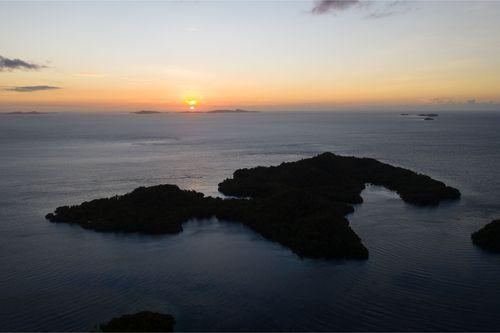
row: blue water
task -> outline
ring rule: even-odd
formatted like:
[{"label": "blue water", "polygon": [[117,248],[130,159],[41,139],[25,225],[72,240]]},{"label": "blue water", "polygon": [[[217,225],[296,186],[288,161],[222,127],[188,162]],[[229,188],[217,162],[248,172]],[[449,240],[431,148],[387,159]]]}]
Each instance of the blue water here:
[{"label": "blue water", "polygon": [[[142,310],[150,310],[171,313],[177,318],[176,330],[355,330],[483,331],[500,329],[500,256],[484,252],[471,243],[469,234],[500,215],[500,113],[443,113],[434,121],[391,113],[299,113],[134,115],[130,114],[65,114],[0,116],[0,331],[91,330],[114,316]],[[378,187],[369,187],[361,194],[365,200],[349,217],[351,225],[371,252],[368,261],[318,261],[301,259],[282,246],[268,241],[238,224],[214,220],[189,221],[180,235],[152,236],[95,233],[75,226],[48,223],[43,216],[58,206],[129,191],[138,186],[169,183],[217,196],[217,184],[238,168],[274,164],[311,156],[325,151],[348,155],[371,157],[427,174],[461,190],[463,199],[434,208],[422,208],[405,204],[394,193]]]}]

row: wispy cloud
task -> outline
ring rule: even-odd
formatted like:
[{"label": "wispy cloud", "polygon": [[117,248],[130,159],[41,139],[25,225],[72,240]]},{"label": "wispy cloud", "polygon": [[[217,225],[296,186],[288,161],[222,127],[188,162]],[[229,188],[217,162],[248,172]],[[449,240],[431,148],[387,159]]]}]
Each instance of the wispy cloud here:
[{"label": "wispy cloud", "polygon": [[20,59],[15,58],[13,59],[7,58],[0,55],[0,71],[9,71],[18,69],[25,70],[38,70],[42,68],[45,68],[46,66],[28,62]]},{"label": "wispy cloud", "polygon": [[366,18],[373,19],[379,19],[397,15],[404,14],[411,11],[415,9],[410,1],[393,1],[384,5],[372,8]]},{"label": "wispy cloud", "polygon": [[38,85],[34,86],[23,86],[9,87],[4,89],[5,91],[24,92],[33,92],[40,91],[55,90],[62,89],[61,87],[42,85]]},{"label": "wispy cloud", "polygon": [[319,15],[344,11],[351,8],[357,7],[364,11],[369,11],[365,18],[375,19],[379,19],[400,14],[403,14],[413,9],[411,6],[411,1],[406,1],[398,0],[390,1],[346,0],[316,0],[311,11],[312,14]]},{"label": "wispy cloud", "polygon": [[314,5],[310,13],[319,15],[324,14],[330,12],[342,11],[360,4],[360,0],[316,0]]}]

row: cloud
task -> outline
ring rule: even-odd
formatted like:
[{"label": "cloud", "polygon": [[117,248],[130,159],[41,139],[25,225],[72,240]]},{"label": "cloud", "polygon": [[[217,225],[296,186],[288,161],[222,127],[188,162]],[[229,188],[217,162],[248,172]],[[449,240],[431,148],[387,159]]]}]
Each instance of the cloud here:
[{"label": "cloud", "polygon": [[379,19],[391,16],[403,14],[415,10],[413,7],[411,2],[407,1],[394,1],[382,6],[376,7],[371,9],[369,14],[365,17],[371,19]]},{"label": "cloud", "polygon": [[37,70],[43,68],[47,67],[33,63],[27,62],[20,59],[12,59],[6,58],[0,55],[0,71],[9,71],[17,69],[28,70]]},{"label": "cloud", "polygon": [[357,7],[369,13],[364,17],[371,19],[379,19],[387,17],[406,13],[407,12],[413,10],[411,1],[407,1],[397,0],[391,1],[345,0],[316,0],[311,11],[312,14],[319,15],[325,14],[331,12],[339,12],[355,7]]},{"label": "cloud", "polygon": [[329,12],[342,11],[360,4],[360,0],[317,0],[311,11],[312,14],[321,15]]},{"label": "cloud", "polygon": [[35,86],[21,86],[5,88],[4,90],[8,91],[21,92],[33,92],[38,91],[55,90],[62,89],[61,87],[42,85],[39,85]]}]

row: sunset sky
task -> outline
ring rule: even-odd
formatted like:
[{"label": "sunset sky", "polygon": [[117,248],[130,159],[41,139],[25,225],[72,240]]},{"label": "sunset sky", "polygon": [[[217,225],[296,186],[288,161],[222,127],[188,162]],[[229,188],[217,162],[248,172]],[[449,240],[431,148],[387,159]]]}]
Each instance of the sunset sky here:
[{"label": "sunset sky", "polygon": [[500,2],[430,1],[303,1],[207,1],[133,2],[0,2],[0,111],[39,110],[72,111],[120,111],[149,109],[168,111],[182,111],[190,109],[185,100],[197,100],[196,109],[239,108],[262,110],[343,110],[424,108],[449,109],[500,109]]}]

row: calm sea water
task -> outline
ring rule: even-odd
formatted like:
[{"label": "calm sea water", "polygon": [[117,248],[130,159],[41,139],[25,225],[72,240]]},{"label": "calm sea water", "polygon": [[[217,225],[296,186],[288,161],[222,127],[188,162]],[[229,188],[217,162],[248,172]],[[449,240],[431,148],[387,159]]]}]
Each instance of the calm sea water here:
[{"label": "calm sea water", "polygon": [[[500,215],[500,113],[443,113],[434,121],[388,113],[301,113],[132,115],[128,114],[91,115],[61,114],[30,116],[0,116],[0,330],[24,331],[57,330],[90,330],[114,316],[144,310],[172,313],[177,319],[176,330],[446,330],[500,330],[500,256],[487,253],[473,246],[470,240],[471,233]],[[371,252],[368,261],[318,261],[301,259],[287,249],[266,240],[240,225],[216,220],[189,221],[180,235],[152,236],[95,233],[73,226],[48,223],[43,216],[58,206],[129,191],[141,185],[171,183],[217,196],[217,184],[238,168],[273,164],[312,156],[325,150],[347,155],[372,157],[430,175],[460,189],[463,195],[459,202],[443,204],[437,208],[420,208],[405,204],[393,193],[382,188],[370,187],[362,193],[365,200],[348,218]]]}]

